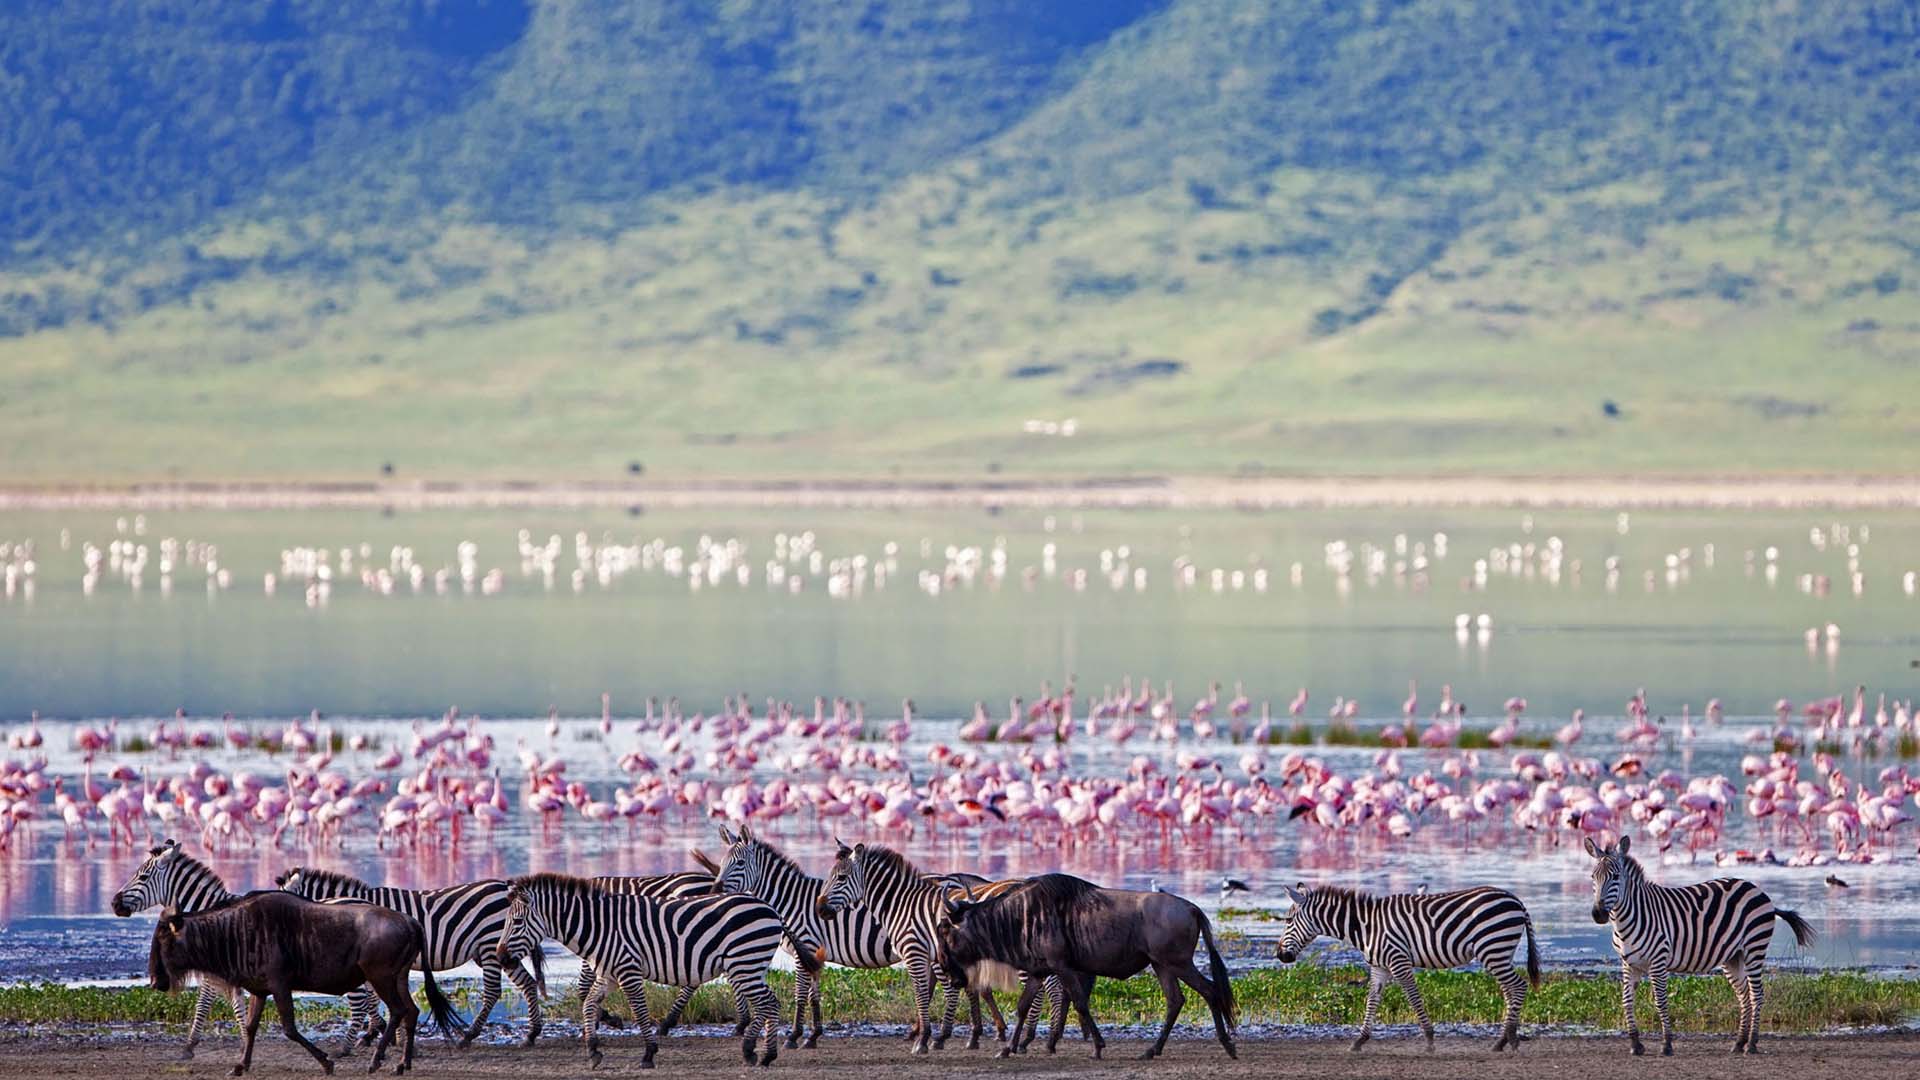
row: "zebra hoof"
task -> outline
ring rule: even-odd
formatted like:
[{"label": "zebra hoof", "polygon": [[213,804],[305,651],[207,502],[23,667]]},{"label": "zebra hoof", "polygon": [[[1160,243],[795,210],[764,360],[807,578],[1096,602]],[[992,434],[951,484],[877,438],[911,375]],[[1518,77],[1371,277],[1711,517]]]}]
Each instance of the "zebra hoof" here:
[{"label": "zebra hoof", "polygon": [[1643,1044],[1636,1039],[1631,1044],[1631,1054],[1634,1056],[1643,1056],[1645,1053],[1645,1048]]},{"label": "zebra hoof", "polygon": [[1673,1056],[1673,1050],[1671,1044],[1663,1045],[1662,1054],[1663,1057],[1669,1057]]},{"label": "zebra hoof", "polygon": [[[603,1055],[601,1051],[597,1050],[591,1050],[588,1056],[590,1069],[598,1069],[603,1061]],[[643,1063],[643,1067],[648,1067],[649,1063]]]},{"label": "zebra hoof", "polygon": [[803,1048],[810,1050],[817,1049],[820,1037],[817,1033],[810,1036],[803,1044]]},{"label": "zebra hoof", "polygon": [[995,1054],[995,1058],[1002,1059],[1010,1058],[1014,1051],[1009,1047],[1003,1047]]}]

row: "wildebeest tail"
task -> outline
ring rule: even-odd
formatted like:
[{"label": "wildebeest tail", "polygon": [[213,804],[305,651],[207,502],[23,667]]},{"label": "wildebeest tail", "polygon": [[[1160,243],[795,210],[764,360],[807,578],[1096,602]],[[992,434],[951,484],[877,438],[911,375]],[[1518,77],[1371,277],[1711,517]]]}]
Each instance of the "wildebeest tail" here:
[{"label": "wildebeest tail", "polygon": [[1774,915],[1787,923],[1794,933],[1798,944],[1803,947],[1809,947],[1813,945],[1817,934],[1808,922],[1796,912],[1788,910],[1776,908]]},{"label": "wildebeest tail", "polygon": [[449,1000],[440,989],[427,962],[429,953],[425,931],[418,921],[409,919],[410,928],[424,980],[424,989],[430,1015],[433,1022],[446,1037],[451,1038],[456,1034],[456,1028],[464,1028],[467,1022],[457,1014]]},{"label": "wildebeest tail", "polygon": [[1237,1031],[1237,1013],[1232,982],[1223,955],[1212,934],[1210,922],[1205,913],[1197,911],[1202,936],[1211,954],[1210,979],[1214,985],[1220,1011],[1226,1019],[1229,1029]]},{"label": "wildebeest tail", "polygon": [[1541,985],[1541,973],[1534,927],[1529,914],[1525,924],[1525,932],[1527,953],[1526,958],[1527,975],[1530,985],[1536,988]]}]

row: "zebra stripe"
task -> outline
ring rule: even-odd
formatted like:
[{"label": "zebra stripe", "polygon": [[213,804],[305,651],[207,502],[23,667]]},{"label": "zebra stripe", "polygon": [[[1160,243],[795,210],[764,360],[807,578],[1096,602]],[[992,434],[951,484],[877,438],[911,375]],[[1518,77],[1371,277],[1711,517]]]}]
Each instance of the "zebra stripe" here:
[{"label": "zebra stripe", "polygon": [[1672,1030],[1668,994],[1668,975],[1720,971],[1733,987],[1740,1009],[1739,1030],[1733,1052],[1758,1053],[1759,1014],[1764,1000],[1764,966],[1776,916],[1788,923],[1801,947],[1811,946],[1815,935],[1810,925],[1797,913],[1775,907],[1769,897],[1749,880],[1722,878],[1683,887],[1663,887],[1647,880],[1642,865],[1629,854],[1632,839],[1623,835],[1614,846],[1604,848],[1588,837],[1585,850],[1595,859],[1593,919],[1597,923],[1612,922],[1612,942],[1621,962],[1623,1011],[1633,1054],[1644,1054],[1635,1013],[1635,990],[1641,978],[1651,978],[1662,1029],[1664,1056],[1672,1054]]},{"label": "zebra stripe", "polygon": [[[899,853],[883,846],[860,844],[850,848],[842,845],[820,896],[820,914],[833,918],[863,908],[883,927],[896,954],[906,965],[915,994],[916,1022],[913,1053],[926,1053],[930,1044],[939,1049],[951,1035],[960,990],[933,961],[937,942],[935,927],[945,913],[948,899],[984,899],[1021,884],[1019,880],[973,884],[973,875],[927,875],[918,870]],[[941,1034],[932,1038],[931,1002],[936,984],[944,989],[944,1013]],[[1062,1022],[1065,995],[1056,979],[1045,984],[1058,1024]],[[980,1025],[976,991],[968,990],[974,1001],[974,1032],[969,1048],[978,1048]]]},{"label": "zebra stripe", "polygon": [[[379,905],[415,918],[425,931],[427,947],[416,966],[425,971],[443,971],[471,962],[479,964],[482,974],[482,999],[472,1022],[459,1045],[466,1046],[476,1038],[501,994],[502,968],[527,1000],[530,1023],[524,1043],[531,1046],[543,1026],[539,977],[527,973],[518,961],[526,953],[500,949],[507,922],[507,884],[500,880],[481,880],[433,890],[415,890],[373,885],[343,873],[295,866],[275,879],[282,889],[313,900],[349,898]],[[537,951],[530,956],[537,974],[542,971],[542,961]]]},{"label": "zebra stripe", "polygon": [[[1305,947],[1321,936],[1336,938],[1360,950],[1370,966],[1370,980],[1362,1029],[1351,1048],[1357,1051],[1371,1038],[1383,989],[1389,981],[1400,986],[1417,1017],[1431,1052],[1435,1031],[1413,976],[1416,968],[1452,968],[1479,961],[1499,984],[1506,1006],[1503,1031],[1493,1050],[1519,1049],[1518,1023],[1529,985],[1539,984],[1538,954],[1531,919],[1523,904],[1511,892],[1489,886],[1443,893],[1372,896],[1340,888],[1309,889],[1303,884],[1286,889],[1294,905],[1285,922],[1277,958],[1291,964]],[[1527,974],[1523,979],[1513,963],[1523,936],[1527,947]]]},{"label": "zebra stripe", "polygon": [[778,1004],[766,982],[768,969],[785,931],[776,911],[751,897],[722,895],[670,900],[612,892],[585,879],[546,873],[515,878],[509,883],[510,927],[505,939],[556,939],[595,967],[596,977],[583,1004],[583,1031],[590,1063],[597,1068],[602,1059],[597,1026],[602,1000],[616,982],[626,994],[647,1040],[641,1067],[651,1067],[658,1046],[645,995],[645,981],[692,988],[724,975],[751,1012],[751,1029],[743,1041],[743,1056],[753,1065],[756,1033],[766,1037],[766,1049],[758,1064],[769,1065],[777,1055]]}]

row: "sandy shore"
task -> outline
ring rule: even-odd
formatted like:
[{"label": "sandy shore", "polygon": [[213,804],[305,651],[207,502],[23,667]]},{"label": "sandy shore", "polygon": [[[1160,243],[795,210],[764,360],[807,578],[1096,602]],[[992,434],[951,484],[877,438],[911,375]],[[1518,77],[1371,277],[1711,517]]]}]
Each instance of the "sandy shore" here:
[{"label": "sandy shore", "polygon": [[1066,480],[712,480],[620,483],[502,482],[197,483],[0,488],[0,510],[337,509],[742,508],[795,509],[1258,509],[1455,507],[1480,508],[1912,509],[1920,506],[1920,476],[1782,476],[1679,477],[1137,477]]},{"label": "sandy shore", "polygon": [[[1245,1040],[1233,1062],[1211,1041],[1175,1039],[1164,1058],[1146,1063],[1135,1059],[1146,1043],[1138,1039],[1110,1038],[1105,1060],[1094,1061],[1084,1043],[1069,1038],[1058,1053],[997,1061],[989,1051],[946,1050],[911,1058],[899,1039],[880,1037],[828,1039],[816,1051],[785,1051],[767,1072],[742,1068],[738,1043],[730,1038],[675,1038],[663,1043],[656,1063],[660,1074],[805,1075],[840,1080],[868,1080],[879,1066],[890,1076],[951,1080],[988,1076],[1154,1078],[1158,1080],[1264,1080],[1269,1077],[1330,1078],[1406,1076],[1472,1078],[1476,1080],[1535,1080],[1542,1076],[1586,1077],[1605,1071],[1675,1080],[1769,1080],[1782,1074],[1876,1080],[1910,1077],[1920,1054],[1920,1034],[1768,1038],[1759,1057],[1727,1055],[1728,1038],[1689,1036],[1677,1041],[1675,1058],[1630,1058],[1621,1037],[1549,1037],[1530,1040],[1519,1054],[1493,1054],[1484,1040],[1442,1039],[1430,1057],[1412,1040],[1380,1041],[1355,1055],[1342,1040]],[[144,1037],[29,1036],[0,1031],[0,1077],[222,1077],[239,1058],[239,1040],[223,1032],[204,1041],[194,1062],[177,1061],[180,1039],[158,1030]],[[440,1039],[421,1037],[415,1067],[419,1076],[525,1079],[627,1074],[637,1070],[641,1048],[631,1040],[608,1037],[601,1072],[590,1072],[578,1040],[546,1039],[532,1049],[485,1047],[456,1052]],[[268,1025],[263,1026],[251,1075],[264,1077],[321,1076],[315,1062]],[[369,1059],[364,1051],[340,1063],[340,1075],[361,1074]]]}]

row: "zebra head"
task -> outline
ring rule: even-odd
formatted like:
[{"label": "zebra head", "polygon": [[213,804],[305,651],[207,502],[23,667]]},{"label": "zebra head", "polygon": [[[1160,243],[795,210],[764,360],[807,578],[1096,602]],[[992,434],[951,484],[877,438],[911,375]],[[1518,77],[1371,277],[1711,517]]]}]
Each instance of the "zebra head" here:
[{"label": "zebra head", "polygon": [[507,893],[508,908],[507,917],[496,946],[496,954],[503,965],[518,964],[518,957],[528,957],[542,997],[547,993],[544,965],[544,941],[552,935],[548,927],[545,906],[533,895],[539,891],[537,886],[529,882],[515,881],[509,883]]},{"label": "zebra head", "polygon": [[1323,904],[1317,894],[1311,891],[1305,883],[1299,883],[1284,890],[1294,905],[1284,920],[1282,936],[1277,951],[1277,959],[1283,963],[1294,963],[1304,949],[1318,938],[1332,933],[1324,920]]},{"label": "zebra head", "polygon": [[719,834],[726,847],[726,852],[716,878],[718,892],[764,895],[768,877],[765,845],[752,836],[749,826],[742,825],[737,836],[723,825],[719,827]]},{"label": "zebra head", "polygon": [[174,871],[184,853],[177,840],[168,839],[163,843],[150,849],[148,858],[140,865],[127,883],[112,899],[112,910],[117,917],[129,917],[138,911],[161,905],[173,905],[176,901]]},{"label": "zebra head", "polygon": [[865,861],[866,847],[862,843],[850,848],[836,839],[838,850],[834,865],[824,885],[822,896],[817,907],[817,914],[822,918],[831,919],[841,911],[864,903],[867,895],[867,879]]},{"label": "zebra head", "polygon": [[1594,923],[1606,923],[1620,907],[1629,866],[1633,861],[1629,855],[1631,837],[1622,835],[1612,847],[1600,847],[1591,836],[1585,840],[1585,851],[1596,860],[1592,875],[1594,890],[1594,899],[1591,913]]}]

